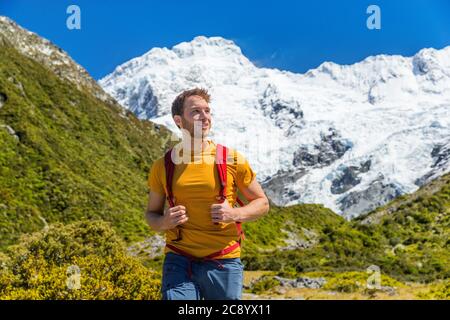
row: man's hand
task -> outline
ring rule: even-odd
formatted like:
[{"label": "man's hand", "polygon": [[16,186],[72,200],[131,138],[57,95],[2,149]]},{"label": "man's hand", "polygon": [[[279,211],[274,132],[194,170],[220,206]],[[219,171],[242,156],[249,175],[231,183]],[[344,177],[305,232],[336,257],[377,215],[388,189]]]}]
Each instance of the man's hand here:
[{"label": "man's hand", "polygon": [[218,222],[227,223],[232,222],[239,221],[239,216],[237,210],[234,208],[232,208],[227,199],[222,203],[220,203],[211,205],[211,211],[212,221],[215,223],[220,223]]},{"label": "man's hand", "polygon": [[188,221],[188,217],[186,213],[186,208],[182,205],[178,205],[173,207],[167,208],[164,214],[163,218],[162,227],[164,230],[168,230],[173,228]]}]

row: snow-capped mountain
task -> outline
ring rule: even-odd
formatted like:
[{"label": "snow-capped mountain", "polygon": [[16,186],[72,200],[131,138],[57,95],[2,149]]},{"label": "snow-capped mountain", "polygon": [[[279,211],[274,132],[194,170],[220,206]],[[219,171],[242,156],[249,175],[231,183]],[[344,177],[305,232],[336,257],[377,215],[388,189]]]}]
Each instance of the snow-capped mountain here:
[{"label": "snow-capped mountain", "polygon": [[326,61],[318,67],[303,74],[257,67],[243,55],[240,49],[234,42],[218,37],[207,38],[200,35],[190,42],[181,43],[171,48],[154,48],[145,54],[121,65],[98,83],[122,104],[140,117],[165,125],[175,132],[179,132],[172,120],[170,110],[173,99],[183,90],[199,86],[210,90],[213,99],[211,103],[213,118],[211,139],[237,149],[247,157],[271,199],[278,205],[302,203],[321,203],[347,217],[355,216],[381,205],[401,194],[413,192],[422,184],[450,170],[450,46],[440,50],[424,49],[412,57],[380,55],[372,56],[352,65],[340,65]]}]

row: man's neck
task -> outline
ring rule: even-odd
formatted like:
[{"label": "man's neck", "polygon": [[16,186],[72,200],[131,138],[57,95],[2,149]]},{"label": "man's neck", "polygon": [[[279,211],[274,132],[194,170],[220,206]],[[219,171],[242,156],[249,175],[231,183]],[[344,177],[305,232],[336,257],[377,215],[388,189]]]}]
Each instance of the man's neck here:
[{"label": "man's neck", "polygon": [[199,153],[205,150],[206,150],[209,145],[209,143],[207,139],[205,138],[201,140],[191,139],[190,140],[191,143],[189,145],[189,142],[183,142],[183,149],[187,152],[195,153]]}]

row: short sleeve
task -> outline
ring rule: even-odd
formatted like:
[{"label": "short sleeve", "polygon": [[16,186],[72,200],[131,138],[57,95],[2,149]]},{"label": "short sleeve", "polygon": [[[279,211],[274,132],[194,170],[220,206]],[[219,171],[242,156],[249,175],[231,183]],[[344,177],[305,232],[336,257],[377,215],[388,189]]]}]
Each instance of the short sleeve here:
[{"label": "short sleeve", "polygon": [[154,162],[151,168],[148,179],[148,186],[151,191],[158,193],[162,195],[165,195],[165,191],[163,181],[163,173],[164,167],[162,162],[160,158]]},{"label": "short sleeve", "polygon": [[256,174],[252,169],[248,161],[243,155],[238,152],[236,152],[237,156],[237,183],[240,184],[245,185],[243,186],[248,187],[256,176]]}]

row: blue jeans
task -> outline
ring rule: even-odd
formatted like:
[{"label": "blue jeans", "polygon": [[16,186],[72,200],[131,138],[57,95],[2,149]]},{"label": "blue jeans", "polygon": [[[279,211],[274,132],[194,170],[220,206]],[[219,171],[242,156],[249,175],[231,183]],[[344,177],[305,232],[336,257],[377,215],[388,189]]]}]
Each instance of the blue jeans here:
[{"label": "blue jeans", "polygon": [[[223,265],[223,269],[219,268],[217,263],[213,261],[194,261],[190,262],[188,258],[178,254],[168,252],[165,257],[163,265],[162,284],[161,291],[163,300],[198,300],[202,299],[221,300],[238,300],[242,298],[243,275],[243,265],[240,258],[220,259],[216,260]],[[188,273],[189,263],[191,263],[191,278]]]}]

